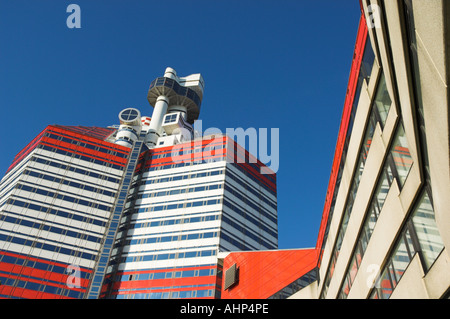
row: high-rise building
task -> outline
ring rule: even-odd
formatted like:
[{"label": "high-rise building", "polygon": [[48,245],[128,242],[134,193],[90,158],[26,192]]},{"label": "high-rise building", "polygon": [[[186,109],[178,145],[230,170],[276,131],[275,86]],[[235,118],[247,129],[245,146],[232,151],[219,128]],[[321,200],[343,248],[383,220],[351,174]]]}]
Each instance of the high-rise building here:
[{"label": "high-rise building", "polygon": [[276,175],[227,135],[201,136],[192,125],[199,115],[204,83],[200,73],[179,78],[173,69],[167,67],[165,75],[151,82],[147,100],[154,108],[152,117],[142,116],[138,109],[128,108],[119,113],[120,124],[109,128],[49,125],[17,155],[0,184],[0,298],[7,298],[220,298],[222,269],[221,260],[217,258],[219,251],[276,249],[278,245],[277,222]]},{"label": "high-rise building", "polygon": [[[264,297],[328,299],[365,298],[416,298],[425,299],[450,298],[450,259],[447,247],[450,247],[450,118],[449,114],[450,50],[450,2],[442,0],[360,0],[361,16],[333,163],[316,248],[317,279],[309,284],[284,281],[286,277],[295,279],[302,269],[311,269],[311,260],[301,258],[291,261],[270,258],[271,254],[277,255],[278,251],[266,252],[266,259],[274,260],[271,267],[285,269],[282,282],[277,282],[277,274],[263,271],[254,283],[254,269],[248,267],[257,257],[248,253],[224,255],[224,284],[224,295],[245,298],[257,294]],[[253,291],[248,287],[259,287],[262,291]],[[277,289],[281,292],[271,296]]]}]

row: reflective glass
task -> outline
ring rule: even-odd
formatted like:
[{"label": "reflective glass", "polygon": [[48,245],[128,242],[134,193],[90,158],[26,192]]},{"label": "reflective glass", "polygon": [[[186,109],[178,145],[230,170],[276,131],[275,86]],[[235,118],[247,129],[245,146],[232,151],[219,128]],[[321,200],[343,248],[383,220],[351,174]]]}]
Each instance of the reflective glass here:
[{"label": "reflective glass", "polygon": [[378,210],[378,213],[381,212],[382,207],[389,191],[390,187],[388,178],[385,172],[385,170],[383,170],[382,177],[382,179],[380,179],[376,190],[374,200],[375,198],[375,205]]},{"label": "reflective glass", "polygon": [[398,282],[411,261],[409,253],[407,248],[407,244],[403,236],[402,236],[394,253],[392,258],[393,272],[393,276],[396,280]]},{"label": "reflective glass", "polygon": [[375,56],[370,40],[369,36],[366,41],[365,47],[364,51],[360,70],[363,77],[368,81],[370,78],[371,73],[375,58]]},{"label": "reflective glass", "polygon": [[427,193],[425,192],[420,201],[419,205],[413,215],[412,220],[419,242],[426,268],[428,269],[436,259],[444,247],[435,219],[434,211]]},{"label": "reflective glass", "polygon": [[375,100],[374,102],[379,114],[382,125],[383,128],[384,126],[387,118],[392,102],[387,89],[385,78],[384,74],[382,74],[380,79],[376,93]]},{"label": "reflective glass", "polygon": [[386,268],[383,272],[381,277],[379,294],[380,294],[381,299],[389,299],[389,298],[392,293],[392,285],[389,276],[388,268]]},{"label": "reflective glass", "polygon": [[396,134],[395,139],[391,148],[391,153],[397,172],[399,180],[400,187],[404,185],[407,176],[412,166],[413,162],[409,149],[407,140],[404,129],[402,124],[399,124],[398,130]]},{"label": "reflective glass", "polygon": [[121,114],[121,118],[126,121],[133,120],[137,118],[138,116],[138,112],[136,110],[132,109],[125,109]]}]

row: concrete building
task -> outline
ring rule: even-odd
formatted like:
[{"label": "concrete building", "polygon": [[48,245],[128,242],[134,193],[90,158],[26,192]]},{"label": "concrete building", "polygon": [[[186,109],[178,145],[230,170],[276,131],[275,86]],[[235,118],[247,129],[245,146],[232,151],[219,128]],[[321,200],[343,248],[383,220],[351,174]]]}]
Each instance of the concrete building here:
[{"label": "concrete building", "polygon": [[[297,285],[291,296],[277,295],[281,298],[321,299],[372,298],[382,299],[395,298],[448,298],[450,285],[450,262],[448,248],[450,244],[450,134],[449,130],[450,30],[450,2],[442,0],[361,0],[361,16],[333,163],[316,248],[317,280],[307,286]],[[229,282],[234,282],[223,295],[244,297],[257,293],[247,291],[248,283],[243,282],[242,278],[249,278],[244,272],[252,257],[237,259],[231,255],[224,256],[224,273],[231,269]],[[292,262],[289,268],[285,259],[271,265],[275,268],[279,266],[287,272],[283,277],[311,265],[309,260]],[[272,292],[278,275],[264,271],[255,286],[262,281],[272,283],[268,289]],[[237,273],[241,279],[232,278]],[[289,288],[286,282],[280,286]]]}]

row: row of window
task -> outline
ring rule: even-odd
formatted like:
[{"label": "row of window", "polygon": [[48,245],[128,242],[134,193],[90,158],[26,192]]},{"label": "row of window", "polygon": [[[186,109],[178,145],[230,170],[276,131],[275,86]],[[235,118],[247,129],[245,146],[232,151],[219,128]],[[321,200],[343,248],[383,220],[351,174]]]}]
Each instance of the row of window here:
[{"label": "row of window", "polygon": [[[227,232],[226,230],[222,229],[221,232],[220,237],[220,241],[219,250],[222,251],[238,250],[243,251],[259,250],[262,247],[255,247],[247,242],[246,241],[244,242],[242,238],[237,239],[232,234]],[[276,249],[279,247],[276,245],[273,245],[269,246],[264,246],[268,249]],[[237,248],[231,248],[226,245],[228,243],[236,247]]]},{"label": "row of window", "polygon": [[187,218],[175,219],[165,219],[157,221],[149,222],[151,221],[141,222],[136,222],[135,224],[129,225],[130,226],[126,229],[134,229],[150,227],[166,226],[173,225],[193,223],[200,222],[204,222],[218,220],[220,217],[219,213],[216,215],[200,216]]},{"label": "row of window", "polygon": [[69,186],[76,188],[80,190],[84,190],[98,194],[99,194],[111,197],[115,197],[115,192],[108,191],[108,190],[87,185],[86,183],[81,183],[73,181],[69,181],[58,177],[37,172],[28,170],[23,171],[23,175],[26,175],[49,181],[51,182],[63,184]]},{"label": "row of window", "polygon": [[55,209],[55,205],[52,206],[53,208],[43,206],[25,201],[17,199],[8,199],[7,204],[25,208],[27,210],[33,210],[43,212],[57,216],[78,221],[103,227],[106,225],[106,222],[102,220],[93,218],[93,215],[86,216],[77,214],[75,213],[81,213],[80,211],[72,210],[69,212],[63,210]]},{"label": "row of window", "polygon": [[388,260],[382,270],[381,275],[371,293],[370,298],[384,299],[388,299],[397,285],[401,277],[414,256],[414,252],[418,253],[421,264],[426,273],[437,258],[444,247],[439,231],[436,224],[434,211],[432,203],[432,197],[430,183],[429,162],[427,150],[426,132],[423,108],[423,103],[421,91],[421,83],[418,64],[418,48],[415,30],[414,11],[413,9],[414,1],[408,0],[404,0],[400,7],[402,7],[400,11],[404,15],[407,43],[409,48],[411,72],[412,72],[413,98],[418,128],[418,135],[422,150],[421,157],[422,161],[421,169],[425,178],[425,184],[424,189],[413,212],[408,218],[398,239],[394,248],[388,257]]},{"label": "row of window", "polygon": [[251,208],[255,211],[257,212],[268,219],[272,222],[276,224],[277,222],[277,217],[273,215],[275,214],[274,213],[269,211],[266,206],[262,203],[255,204],[249,197],[243,194],[241,190],[237,189],[233,189],[235,188],[229,185],[231,184],[225,184],[225,187],[226,195],[231,194],[238,199],[243,202],[243,205],[245,205]]},{"label": "row of window", "polygon": [[216,256],[217,252],[216,250],[202,250],[200,251],[181,252],[175,253],[168,253],[158,254],[144,255],[124,257],[120,258],[119,263],[127,262],[125,263],[134,262],[157,261],[173,259],[183,259],[188,258],[203,257]]},{"label": "row of window", "polygon": [[[261,219],[257,219],[251,216],[251,215],[248,211],[248,210],[243,209],[238,205],[234,203],[233,203],[231,199],[225,197],[223,202],[224,206],[225,207],[229,208],[233,212],[238,214],[243,217],[243,219],[247,222],[249,222],[256,226],[257,229],[261,229],[268,233],[274,237],[277,238],[278,234],[276,229],[269,226],[267,226],[263,223]],[[262,212],[258,211],[256,212],[260,213]],[[222,219],[223,221],[223,216]]]},{"label": "row of window", "polygon": [[116,299],[173,299],[192,298],[213,297],[214,295],[215,289],[209,289],[207,290],[195,290],[181,291],[163,292],[141,293],[120,294],[116,295]]},{"label": "row of window", "polygon": [[[46,250],[52,252],[59,253],[75,257],[79,257],[88,260],[95,260],[97,255],[90,253],[84,252],[64,247],[61,246],[61,243],[48,239],[45,240],[45,243],[42,243],[35,240],[31,240],[19,237],[15,237],[15,232],[10,232],[9,235],[0,234],[0,241],[3,241],[7,243],[12,243],[20,245],[25,246]],[[89,250],[88,248],[84,248],[82,249]],[[49,244],[53,242],[56,244]],[[69,246],[66,242],[65,244]],[[78,246],[75,248],[79,248]]]},{"label": "row of window", "polygon": [[192,160],[182,160],[184,161],[180,163],[161,165],[163,164],[156,164],[145,169],[144,172],[148,172],[162,170],[177,168],[184,167],[192,166],[201,164],[212,163],[216,162],[225,161],[225,158],[222,156],[215,156],[211,158],[200,158]]},{"label": "row of window", "polygon": [[[350,290],[357,273],[359,266],[372,234],[391,186],[395,178],[398,182],[399,189],[402,188],[412,165],[412,159],[409,151],[403,125],[400,121],[393,142],[391,146],[376,186],[375,191],[372,197],[362,231],[357,242],[356,248],[342,286],[339,297],[346,298]],[[399,157],[399,148],[401,154]]]},{"label": "row of window", "polygon": [[436,223],[434,211],[428,192],[425,190],[421,195],[414,211],[405,224],[393,250],[390,254],[388,260],[381,271],[381,274],[374,286],[369,297],[375,299],[388,299],[397,285],[406,269],[411,261],[415,253],[418,253],[423,267],[427,272],[444,248],[444,246]]},{"label": "row of window", "polygon": [[[334,272],[334,268],[338,257],[352,211],[357,192],[364,169],[371,144],[376,125],[379,123],[381,128],[383,128],[385,123],[379,115],[379,109],[377,105],[384,105],[383,110],[385,111],[389,109],[391,104],[388,92],[384,78],[384,75],[382,74],[379,81],[374,101],[373,101],[369,118],[363,137],[362,145],[360,146],[359,155],[355,167],[354,173],[347,197],[345,206],[343,211],[343,215],[341,223],[337,233],[336,240],[327,272],[321,296],[321,299],[325,297]],[[385,102],[381,102],[376,99],[382,97]],[[329,215],[329,220],[332,218]]]},{"label": "row of window", "polygon": [[44,136],[60,141],[72,144],[99,152],[106,153],[104,154],[109,155],[116,156],[124,158],[128,158],[128,154],[116,151],[112,149],[105,148],[98,144],[90,144],[94,142],[90,141],[86,143],[84,139],[68,135],[63,134],[58,132],[57,134],[46,132]]},{"label": "row of window", "polygon": [[[248,178],[253,182],[260,187],[261,187],[273,195],[276,196],[276,185],[272,186],[269,186],[268,183],[264,182],[263,183],[263,179],[271,175],[264,175],[257,173],[252,173],[250,172],[244,167],[240,164],[234,163],[232,163],[232,166],[238,169],[242,174]],[[259,176],[257,178],[255,174]]]},{"label": "row of window", "polygon": [[211,152],[214,150],[226,149],[226,145],[222,144],[222,140],[219,144],[213,144],[201,145],[197,146],[195,143],[190,145],[188,144],[180,144],[174,147],[171,151],[154,155],[151,156],[151,161],[158,159],[165,158],[182,156],[192,154],[202,153],[204,157],[219,155]]},{"label": "row of window", "polygon": [[250,168],[257,174],[275,184],[276,182],[276,174],[261,174],[262,168],[267,166],[262,163],[255,157],[233,140],[229,140],[229,143],[227,147],[229,155],[228,156],[228,160],[232,160],[232,164],[233,163],[245,164],[246,169]]},{"label": "row of window", "polygon": [[[29,281],[23,280],[18,280],[0,276],[0,280],[2,283],[2,285],[16,287],[34,291],[47,293],[61,296],[65,296],[71,298],[80,299],[84,297],[84,292],[66,288],[55,287],[55,286],[45,284],[41,284]],[[10,298],[12,297],[6,294],[5,298]]]},{"label": "row of window", "polygon": [[[246,171],[248,176],[254,176],[252,175],[254,174],[258,175],[261,179],[267,179],[269,183],[276,184],[276,174],[261,174],[262,171],[262,167],[267,167],[263,164],[258,162],[259,163],[252,163],[247,155],[245,159],[240,157],[235,153],[233,159],[230,163],[239,164],[235,166],[238,166],[243,167]],[[230,156],[227,161],[230,162]],[[249,171],[253,171],[253,174],[251,172]]]},{"label": "row of window", "polygon": [[33,156],[30,161],[32,161],[43,164],[43,165],[47,165],[66,171],[68,171],[76,173],[83,175],[87,177],[91,177],[99,181],[101,181],[105,180],[116,184],[120,183],[120,179],[91,171],[79,168],[69,165],[52,161],[51,160]]},{"label": "row of window", "polygon": [[90,201],[75,197],[67,195],[62,195],[62,194],[27,185],[21,184],[17,184],[16,188],[20,190],[26,191],[31,193],[35,193],[44,196],[52,198],[56,198],[61,200],[80,205],[87,206],[92,208],[110,212],[112,206],[109,206]]},{"label": "row of window", "polygon": [[179,235],[155,237],[147,238],[133,239],[125,241],[124,245],[137,245],[157,243],[163,243],[175,241],[181,241],[201,239],[215,238],[218,236],[218,232],[203,232],[201,233],[181,234]]},{"label": "row of window", "polygon": [[232,179],[232,180],[238,184],[239,184],[239,188],[243,193],[248,192],[252,193],[259,201],[262,201],[267,205],[271,207],[276,210],[277,208],[277,204],[275,203],[266,196],[263,192],[257,191],[256,191],[254,187],[245,182],[240,178],[232,172],[229,169],[226,173],[226,178]]},{"label": "row of window", "polygon": [[134,209],[131,213],[139,213],[150,212],[163,211],[175,209],[180,209],[184,208],[197,207],[203,206],[221,204],[223,199],[219,198],[218,199],[200,200],[201,201],[189,202],[185,203],[185,202],[166,205],[161,205],[149,207],[143,207],[138,209]]},{"label": "row of window", "polygon": [[[67,236],[96,243],[101,243],[102,237],[95,236],[76,231],[54,226],[51,226],[45,223],[39,223],[37,218],[32,221],[19,218],[15,218],[11,216],[4,215],[0,215],[0,221],[31,228],[39,229],[39,231],[47,231],[55,234],[59,234],[62,236]],[[73,229],[75,227],[70,227]]]},{"label": "row of window", "polygon": [[202,172],[179,175],[170,175],[166,177],[162,176],[163,177],[159,176],[155,178],[150,178],[140,181],[138,186],[149,184],[157,184],[162,183],[182,180],[186,180],[186,179],[190,180],[203,177],[207,177],[221,175],[225,172],[222,168],[222,170],[208,171],[202,171]]},{"label": "row of window", "polygon": [[[28,267],[60,274],[69,274],[70,270],[68,265],[65,267],[56,265],[27,259],[19,257],[15,257],[6,255],[0,255],[0,263],[7,263],[19,266]],[[83,271],[82,269],[78,269],[81,270],[77,274],[79,278],[85,279],[89,279],[90,275],[90,272]]]},{"label": "row of window", "polygon": [[[14,182],[21,177],[21,174],[17,174],[12,178],[11,179],[11,175],[7,178],[6,179],[2,179],[0,186],[1,186],[0,193],[1,194],[0,199],[2,199],[6,198],[8,193],[13,189],[13,187],[7,192],[2,194],[3,191],[9,187],[14,185]],[[20,167],[17,168],[16,171],[20,171],[22,167],[26,165],[30,159],[25,160],[27,161],[22,161]]]},{"label": "row of window", "polygon": [[200,109],[201,101],[201,99],[197,93],[192,89],[191,88],[180,85],[176,80],[170,78],[164,77],[159,77],[151,82],[149,89],[150,90],[151,90],[155,87],[163,86],[167,88],[172,89],[178,95],[182,97],[186,97],[191,100],[195,103],[197,109]]},{"label": "row of window", "polygon": [[153,192],[146,193],[138,195],[137,195],[135,199],[140,199],[165,196],[182,194],[196,192],[207,191],[211,190],[222,189],[223,188],[223,184],[212,184],[214,185],[209,185],[201,186],[186,188],[169,190]]},{"label": "row of window", "polygon": [[113,168],[119,170],[124,170],[124,168],[123,164],[117,164],[113,163],[108,159],[109,160],[103,159],[99,159],[92,157],[83,155],[77,153],[73,150],[64,150],[54,147],[43,144],[39,144],[37,148],[42,149],[51,152],[81,160],[87,162],[96,164],[101,165],[108,168]]},{"label": "row of window", "polygon": [[[232,227],[237,230],[240,234],[239,235],[240,241],[246,241],[245,238],[246,237],[253,239],[256,243],[265,247],[268,249],[276,247],[276,244],[270,243],[269,241],[265,240],[264,236],[260,234],[254,234],[252,231],[229,218],[225,216],[222,216],[222,228],[224,227],[224,223]],[[273,237],[277,238],[277,235]]]},{"label": "row of window", "polygon": [[164,279],[181,278],[193,277],[214,276],[216,275],[216,268],[211,268],[209,269],[183,270],[175,271],[151,272],[134,274],[118,275],[115,278],[116,281],[132,281]]},{"label": "row of window", "polygon": [[[70,126],[52,125],[49,130],[53,132],[53,127],[67,131],[67,130],[73,132],[84,135],[85,136],[93,137],[99,140],[103,141],[115,131],[110,127],[104,128],[106,127],[96,127],[76,126]],[[81,139],[83,140],[90,141],[86,139],[85,139]],[[57,133],[60,134],[60,132]]]}]

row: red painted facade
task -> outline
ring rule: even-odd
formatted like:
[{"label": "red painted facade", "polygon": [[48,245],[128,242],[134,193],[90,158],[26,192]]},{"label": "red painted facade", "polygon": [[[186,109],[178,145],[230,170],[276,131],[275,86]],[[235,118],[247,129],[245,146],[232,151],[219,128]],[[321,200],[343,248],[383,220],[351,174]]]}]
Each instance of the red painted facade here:
[{"label": "red painted facade", "polygon": [[[4,262],[0,262],[0,272],[4,273],[8,273],[7,278],[10,280],[19,280],[23,283],[23,287],[14,287],[4,284],[0,285],[0,295],[28,299],[69,299],[71,297],[63,296],[55,291],[59,290],[67,289],[67,283],[70,278],[70,272],[67,271],[70,265],[45,259],[28,256],[4,251],[0,251],[0,256],[7,256],[15,263]],[[80,275],[85,278],[79,278],[79,288],[74,287],[73,290],[85,292],[89,284],[88,278],[92,270],[85,268],[79,267]],[[28,283],[32,283],[40,285],[50,286],[54,288],[55,293],[50,293],[31,289],[27,289]],[[53,269],[52,271],[40,269],[39,268]]]},{"label": "red painted facade", "polygon": [[[114,132],[108,129],[93,127],[68,127],[52,125],[49,125],[23,149],[17,154],[7,171],[8,172],[24,159],[32,151],[39,145],[45,145],[63,150],[76,152],[77,154],[93,158],[104,161],[124,167],[126,164],[128,154],[131,149],[118,145],[103,141],[101,138],[105,138]],[[114,151],[124,156],[113,156],[100,151],[94,151],[93,149],[85,147],[79,147],[72,143],[67,143],[53,138],[45,137],[46,133],[52,134],[61,138],[65,137],[70,139],[72,141],[81,141],[92,146],[98,146],[105,150]],[[93,134],[96,130],[100,131],[96,134]],[[83,135],[85,131],[88,135]]]},{"label": "red painted facade", "polygon": [[[224,273],[235,263],[239,270],[239,280],[237,284],[226,290],[222,291],[221,299],[266,299],[301,277],[316,267],[318,254],[316,249],[303,249],[301,250],[285,250],[261,251],[231,252],[225,257],[223,267]],[[222,287],[224,287],[225,274],[224,274]]]}]

